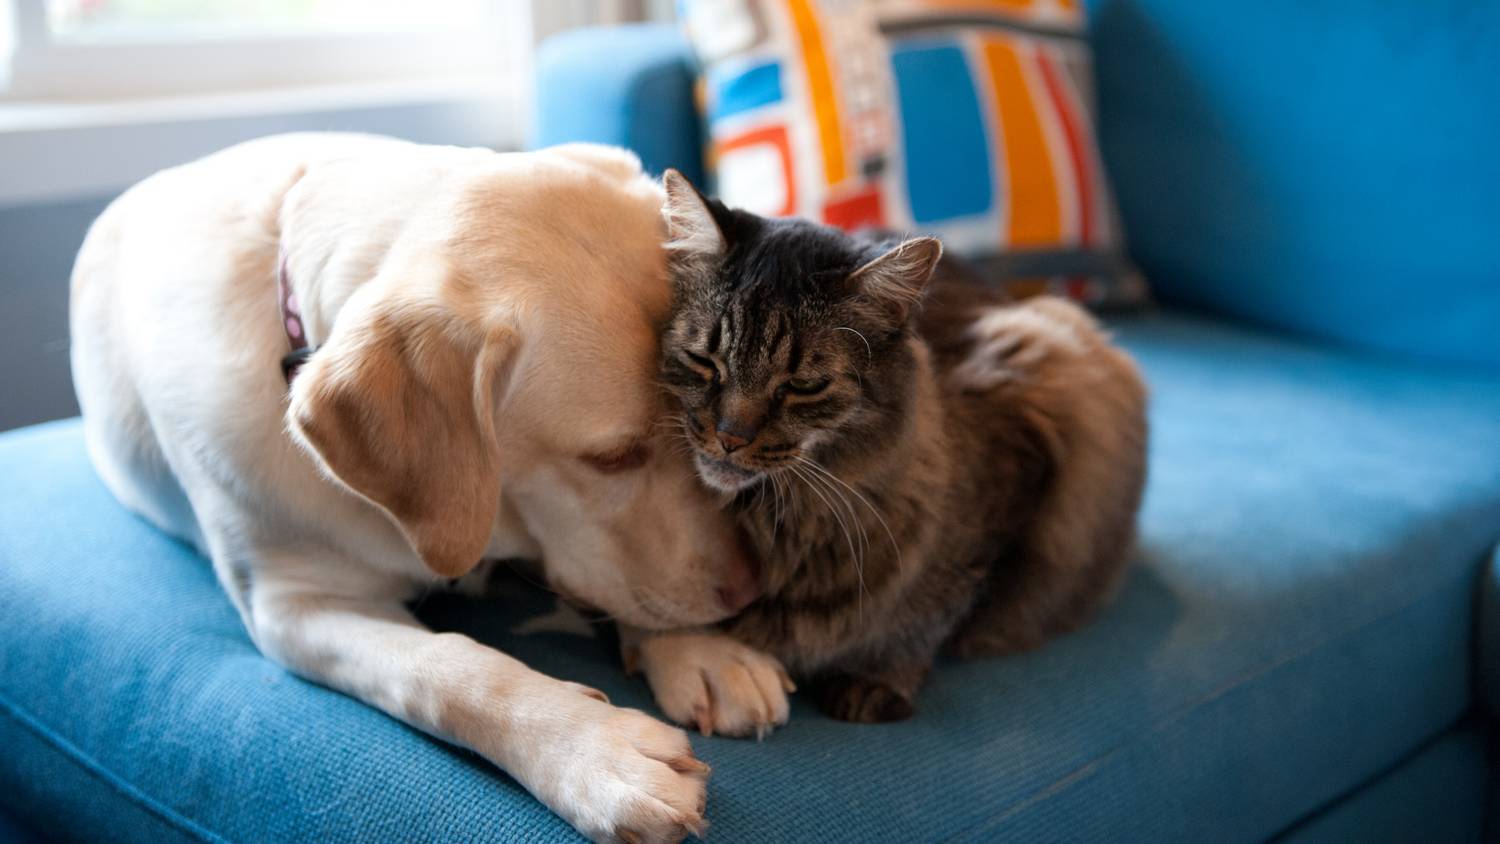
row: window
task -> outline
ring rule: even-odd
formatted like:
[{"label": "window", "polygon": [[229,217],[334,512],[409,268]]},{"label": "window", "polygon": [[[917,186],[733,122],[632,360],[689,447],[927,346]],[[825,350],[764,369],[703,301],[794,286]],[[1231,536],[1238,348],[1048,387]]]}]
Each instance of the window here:
[{"label": "window", "polygon": [[169,38],[219,37],[257,33],[264,35],[364,32],[392,32],[472,25],[482,19],[484,4],[478,0],[429,0],[421,4],[384,0],[200,0],[45,0],[49,33],[54,39],[72,42],[91,42]]},{"label": "window", "polygon": [[530,44],[530,3],[525,0],[147,0],[7,0],[0,0],[0,56],[5,56],[4,91],[9,99],[109,99],[298,86],[461,77],[514,78]]},{"label": "window", "polygon": [[254,137],[281,132],[339,130],[387,134],[419,142],[514,149],[524,145],[529,119],[530,64],[535,40],[568,27],[636,19],[647,7],[671,0],[0,0],[0,207],[109,196],[153,172]]}]

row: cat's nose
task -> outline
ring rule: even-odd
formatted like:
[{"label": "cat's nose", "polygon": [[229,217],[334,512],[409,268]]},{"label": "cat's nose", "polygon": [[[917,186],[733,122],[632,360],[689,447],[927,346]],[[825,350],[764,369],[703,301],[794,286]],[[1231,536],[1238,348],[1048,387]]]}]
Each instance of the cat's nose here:
[{"label": "cat's nose", "polygon": [[717,439],[726,452],[732,452],[748,444],[749,440],[734,434],[722,430],[717,432]]},{"label": "cat's nose", "polygon": [[732,452],[749,444],[756,437],[757,429],[727,417],[721,418],[716,427],[716,436],[726,453]]}]

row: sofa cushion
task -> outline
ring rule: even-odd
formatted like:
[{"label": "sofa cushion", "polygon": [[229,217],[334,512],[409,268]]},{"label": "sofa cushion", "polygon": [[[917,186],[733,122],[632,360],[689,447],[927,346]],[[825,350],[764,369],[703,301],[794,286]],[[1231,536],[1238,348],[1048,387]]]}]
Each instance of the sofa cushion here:
[{"label": "sofa cushion", "polygon": [[703,178],[701,129],[693,102],[694,72],[686,42],[671,24],[610,27],[606,38],[601,29],[582,29],[565,32],[550,38],[538,52],[535,73],[536,92],[531,147],[542,147],[561,143],[583,141],[624,146],[636,152],[649,172],[657,173],[674,166],[701,184]]},{"label": "sofa cushion", "polygon": [[1405,758],[1392,769],[1299,824],[1287,834],[1277,837],[1277,844],[1348,844],[1352,842],[1477,842],[1494,840],[1484,836],[1489,762],[1487,731],[1468,720]]},{"label": "sofa cushion", "polygon": [[1478,633],[1478,648],[1476,665],[1479,698],[1491,718],[1500,718],[1500,546],[1497,546],[1483,572],[1480,589]]},{"label": "sofa cushion", "polygon": [[1018,296],[1049,290],[1101,307],[1136,305],[1145,300],[1145,283],[1124,255],[1124,241],[1093,129],[1093,83],[1083,8],[1076,3],[813,2],[809,0],[730,0],[683,4],[685,26],[704,66],[703,87],[717,192],[727,204],[769,216],[799,216],[852,230],[867,227],[936,234],[947,248],[974,260],[978,271]]},{"label": "sofa cushion", "polygon": [[41,840],[29,829],[20,825],[18,821],[3,810],[3,803],[0,803],[0,840],[12,844],[41,844]]},{"label": "sofa cushion", "polygon": [[1500,70],[1500,3],[1446,0],[1407,3],[1345,0],[1216,3],[1199,0],[1089,0],[1099,89],[1101,139],[1136,258],[1161,298],[1354,344],[1439,359],[1500,368],[1500,155],[1500,108],[1493,107]]},{"label": "sofa cushion", "polygon": [[[1179,316],[1150,315],[1118,323],[1119,336],[1140,356],[1153,388],[1153,452],[1138,563],[1118,600],[1095,625],[1026,657],[940,666],[910,723],[876,727],[833,723],[797,699],[791,724],[763,742],[694,738],[698,751],[715,769],[709,808],[714,840],[1042,840],[1245,840],[1265,838],[1368,780],[1453,725],[1470,704],[1471,608],[1482,559],[1500,534],[1500,381],[1385,365]],[[106,840],[575,840],[575,835],[507,778],[467,753],[447,747],[342,696],[291,677],[255,652],[204,561],[119,508],[89,470],[76,421],[0,434],[0,793],[23,822],[43,833]],[[604,688],[619,703],[650,708],[647,689],[621,673],[608,638],[513,631],[525,615],[548,608],[541,595],[505,604],[433,597],[420,610],[433,626],[467,631],[555,674]]]}]

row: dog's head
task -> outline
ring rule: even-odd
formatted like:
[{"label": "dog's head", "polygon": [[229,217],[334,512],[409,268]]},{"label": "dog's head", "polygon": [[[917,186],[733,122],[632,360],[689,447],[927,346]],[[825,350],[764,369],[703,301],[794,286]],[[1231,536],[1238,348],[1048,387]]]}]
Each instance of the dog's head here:
[{"label": "dog's head", "polygon": [[661,195],[632,161],[603,151],[575,150],[535,155],[499,156],[453,185],[450,198],[420,204],[375,264],[374,277],[349,296],[327,339],[294,381],[287,424],[328,475],[386,512],[429,568],[443,577],[460,577],[491,551],[499,524],[521,525],[541,552],[550,584],[560,592],[637,626],[659,628],[714,622],[747,604],[758,590],[753,566],[720,502],[696,484],[687,455],[663,420],[670,417],[664,393],[654,381],[659,329],[670,304],[658,221]]}]

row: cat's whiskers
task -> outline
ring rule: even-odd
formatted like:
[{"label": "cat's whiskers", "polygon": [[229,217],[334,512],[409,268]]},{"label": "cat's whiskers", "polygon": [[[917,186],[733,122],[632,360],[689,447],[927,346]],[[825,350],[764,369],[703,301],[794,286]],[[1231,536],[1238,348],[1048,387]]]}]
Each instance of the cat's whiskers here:
[{"label": "cat's whiskers", "polygon": [[653,421],[652,426],[653,430],[665,428],[669,430],[680,431],[687,431],[687,423],[681,415],[677,414],[667,414]]},{"label": "cat's whiskers", "polygon": [[758,483],[756,486],[756,506],[758,507],[763,505],[766,499],[767,495],[772,494],[767,491],[768,484]]},{"label": "cat's whiskers", "polygon": [[804,486],[819,498],[837,522],[845,536],[851,555],[854,560],[859,581],[859,612],[862,620],[862,601],[864,590],[862,559],[857,551],[852,535],[842,515],[829,497],[823,492],[823,487],[815,476],[795,465],[789,465],[786,469],[803,482]]},{"label": "cat's whiskers", "polygon": [[650,381],[651,385],[668,394],[672,394],[677,386],[661,378],[655,378]]},{"label": "cat's whiskers", "polygon": [[[766,483],[760,484],[760,494],[756,499],[757,508],[764,501],[767,494],[771,497],[771,546],[775,546],[775,533],[781,521],[781,485],[777,478],[774,471],[766,471],[764,475]],[[765,491],[769,486],[769,492]]]},{"label": "cat's whiskers", "polygon": [[653,422],[653,429],[666,429],[664,433],[668,438],[670,453],[676,456],[693,456],[697,450],[697,445],[683,417],[678,414],[667,414]]},{"label": "cat's whiskers", "polygon": [[815,470],[843,487],[856,497],[870,512],[880,524],[886,533],[896,555],[899,570],[904,570],[901,547],[895,538],[892,530],[881,512],[862,494],[853,486],[839,477],[820,463],[806,456],[798,455],[797,459],[803,464]]},{"label": "cat's whiskers", "polygon": [[844,326],[835,326],[832,330],[849,332],[860,338],[863,342],[867,351],[867,361],[873,360],[873,353],[872,348],[867,338],[860,332],[850,327]]},{"label": "cat's whiskers", "polygon": [[[862,562],[868,555],[869,545],[868,535],[862,520],[858,518],[857,512],[848,498],[842,491],[833,486],[826,480],[822,480],[822,486],[837,498],[844,507],[850,520],[857,528],[861,542],[861,549],[860,553]],[[824,474],[830,474],[819,465],[807,462],[808,468],[819,470]]]},{"label": "cat's whiskers", "polygon": [[[863,561],[863,554],[858,550],[852,534],[842,514],[824,490],[832,494],[852,511],[852,505],[828,483],[800,466],[790,465],[787,469],[804,482],[808,488],[822,500],[841,528],[844,534],[855,565],[858,582],[857,600],[858,604],[857,611],[861,624],[862,618],[863,598],[866,592]],[[863,530],[855,518],[856,527]],[[868,542],[866,538],[861,546]]]},{"label": "cat's whiskers", "polygon": [[696,444],[686,432],[677,432],[675,440],[669,440],[669,444],[672,448],[674,454],[691,457],[696,453],[697,449]]},{"label": "cat's whiskers", "polygon": [[762,486],[770,486],[772,493],[772,521],[771,544],[773,548],[776,544],[779,528],[781,522],[782,504],[782,493],[780,481],[777,477],[777,472],[767,472],[765,476],[769,483]]}]

